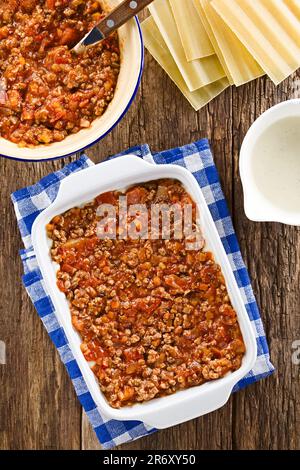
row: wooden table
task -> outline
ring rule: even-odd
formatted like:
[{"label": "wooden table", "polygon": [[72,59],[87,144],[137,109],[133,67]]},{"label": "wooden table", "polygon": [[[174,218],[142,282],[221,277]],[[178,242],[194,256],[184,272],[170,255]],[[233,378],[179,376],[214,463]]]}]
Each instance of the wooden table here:
[{"label": "wooden table", "polygon": [[[209,138],[245,261],[248,266],[266,330],[273,362],[278,370],[274,375],[234,395],[222,409],[209,415],[122,446],[123,449],[300,449],[300,366],[292,365],[292,342],[300,338],[300,229],[276,224],[250,222],[244,215],[243,198],[238,166],[239,150],[245,133],[253,121],[270,106],[283,100],[300,96],[300,71],[277,88],[266,77],[236,89],[232,87],[198,113],[194,111],[158,65],[147,52],[145,71],[139,92],[130,110],[120,124],[100,143],[87,151],[88,156],[95,162],[131,146],[146,142],[156,151],[188,143],[203,137]],[[7,365],[0,365],[0,449],[96,449],[100,447],[75,395],[71,382],[21,283],[22,270],[18,252],[22,246],[10,198],[11,191],[33,183],[43,176],[64,166],[68,160],[40,163],[24,163],[0,158],[1,203],[0,210],[0,265],[1,291],[0,340],[5,341],[7,348]]]}]

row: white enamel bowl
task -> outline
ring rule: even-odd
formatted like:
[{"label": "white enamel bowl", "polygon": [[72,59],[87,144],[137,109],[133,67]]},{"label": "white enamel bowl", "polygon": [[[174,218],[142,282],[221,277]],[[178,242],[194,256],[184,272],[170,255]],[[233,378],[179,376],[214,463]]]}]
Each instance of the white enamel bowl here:
[{"label": "white enamel bowl", "polygon": [[[243,300],[228,259],[203,195],[195,179],[189,171],[176,165],[152,165],[135,156],[125,156],[96,165],[69,176],[62,181],[56,200],[36,218],[32,231],[33,245],[46,287],[54,305],[58,320],[64,330],[71,349],[90,392],[101,413],[108,418],[120,420],[138,420],[159,429],[164,428],[198,417],[221,407],[226,403],[235,384],[251,370],[255,362],[257,353],[255,336]],[[125,188],[131,185],[161,178],[174,178],[181,182],[198,205],[200,217],[200,224],[206,243],[206,248],[214,253],[216,260],[221,266],[231,301],[237,313],[239,323],[246,347],[246,353],[239,369],[218,380],[181,391],[169,396],[155,399],[145,403],[119,409],[115,409],[110,406],[101,391],[98,383],[80,349],[80,337],[72,325],[69,307],[65,296],[56,286],[56,273],[57,267],[51,260],[49,253],[51,242],[47,236],[45,226],[55,216],[73,207],[90,201],[96,196],[106,191]]]},{"label": "white enamel bowl", "polygon": [[[67,156],[80,151],[94,144],[106,136],[123,117],[128,110],[137,92],[142,74],[144,59],[144,50],[141,29],[137,18],[134,18],[119,29],[119,34],[121,53],[121,67],[117,85],[114,97],[104,114],[93,122],[90,128],[82,130],[76,134],[70,135],[62,141],[43,146],[41,145],[31,148],[21,148],[9,141],[0,137],[0,155],[6,157],[19,160],[34,161],[53,159]],[[120,2],[120,0],[109,0],[104,2],[112,7]]]}]

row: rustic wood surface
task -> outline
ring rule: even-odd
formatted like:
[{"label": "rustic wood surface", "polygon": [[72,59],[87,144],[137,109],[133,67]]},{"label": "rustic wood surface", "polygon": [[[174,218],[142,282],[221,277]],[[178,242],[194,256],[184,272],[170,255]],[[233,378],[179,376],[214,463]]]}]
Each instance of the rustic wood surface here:
[{"label": "rustic wood surface", "polygon": [[[131,146],[146,142],[156,151],[188,143],[202,137],[209,137],[246,264],[249,269],[270,345],[272,360],[278,370],[274,375],[232,396],[227,405],[218,411],[206,416],[122,446],[125,449],[300,449],[300,367],[292,364],[292,342],[300,338],[300,229],[276,224],[260,224],[251,222],[244,216],[243,199],[238,167],[239,150],[245,133],[255,118],[272,105],[283,100],[300,96],[300,71],[277,88],[266,77],[237,89],[229,89],[198,113],[194,111],[158,65],[147,52],[145,70],[141,87],[132,107],[120,124],[101,142],[86,152],[94,162],[99,162],[108,156]],[[0,210],[0,276],[1,282],[0,323],[0,339],[7,344],[7,364],[0,367],[0,449],[100,449],[99,444],[77,400],[70,380],[21,283],[21,264],[17,252],[22,246],[10,200],[11,192],[34,182],[44,175],[65,165],[68,160],[40,163],[25,163],[0,158],[1,205]]]}]

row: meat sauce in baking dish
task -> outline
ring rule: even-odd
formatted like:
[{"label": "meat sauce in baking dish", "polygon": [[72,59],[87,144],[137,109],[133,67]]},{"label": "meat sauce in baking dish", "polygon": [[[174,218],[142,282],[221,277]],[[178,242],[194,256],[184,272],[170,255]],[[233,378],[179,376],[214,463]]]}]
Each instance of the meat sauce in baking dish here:
[{"label": "meat sauce in baking dish", "polygon": [[114,33],[107,39],[78,55],[70,50],[105,14],[99,2],[94,0],[0,0],[0,136],[13,142],[22,147],[27,147],[61,141],[70,134],[76,133],[83,128],[88,128],[95,119],[103,114],[114,95],[120,68],[120,55],[118,35]]},{"label": "meat sauce in baking dish", "polygon": [[[148,212],[148,223],[150,223],[153,205],[191,204],[194,224],[197,220],[196,205],[178,180],[164,179],[136,185],[124,191],[113,191],[102,194],[89,203],[81,207],[75,207],[53,218],[47,226],[47,234],[52,241],[51,252],[52,261],[58,263],[57,280],[58,288],[65,294],[70,306],[73,325],[82,338],[81,350],[98,380],[102,391],[111,406],[117,408],[168,395],[180,390],[220,378],[240,367],[245,351],[245,347],[235,311],[229,298],[223,275],[211,252],[205,251],[204,241],[199,249],[188,250],[185,238],[155,239],[112,238],[101,239],[97,236],[98,204],[110,204],[115,206],[118,219],[118,200],[120,195],[126,195],[128,206],[135,204],[145,204]],[[128,216],[127,223],[134,221]]]}]

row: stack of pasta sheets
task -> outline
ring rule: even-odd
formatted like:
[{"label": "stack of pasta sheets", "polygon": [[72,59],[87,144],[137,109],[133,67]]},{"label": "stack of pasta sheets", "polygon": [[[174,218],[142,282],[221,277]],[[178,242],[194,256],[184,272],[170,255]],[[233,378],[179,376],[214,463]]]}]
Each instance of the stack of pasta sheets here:
[{"label": "stack of pasta sheets", "polygon": [[271,78],[276,85],[286,78],[300,67],[300,0],[155,0],[149,7],[151,15],[142,24],[145,46],[182,92],[197,111],[231,85],[239,86],[266,74]]}]

